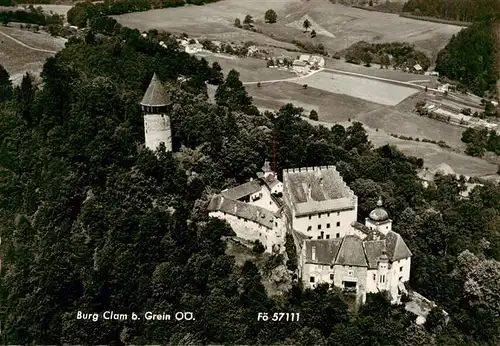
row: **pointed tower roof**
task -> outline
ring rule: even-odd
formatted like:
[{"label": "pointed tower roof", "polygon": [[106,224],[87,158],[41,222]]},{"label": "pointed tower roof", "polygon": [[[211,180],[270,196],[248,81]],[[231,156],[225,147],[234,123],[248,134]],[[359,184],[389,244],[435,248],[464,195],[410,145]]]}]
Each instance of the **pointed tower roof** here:
[{"label": "pointed tower roof", "polygon": [[160,107],[170,105],[171,101],[170,97],[163,86],[156,73],[155,72],[140,104],[143,106],[156,107]]}]

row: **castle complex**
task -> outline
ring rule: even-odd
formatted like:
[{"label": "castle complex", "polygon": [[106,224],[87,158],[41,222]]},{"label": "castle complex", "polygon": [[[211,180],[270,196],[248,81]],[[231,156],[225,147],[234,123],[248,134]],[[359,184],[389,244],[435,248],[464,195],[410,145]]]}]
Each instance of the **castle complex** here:
[{"label": "castle complex", "polygon": [[363,224],[357,221],[358,199],[343,180],[334,166],[310,167],[283,170],[283,183],[278,181],[266,161],[258,178],[239,186],[223,191],[212,198],[208,206],[209,216],[227,220],[239,238],[252,241],[259,240],[269,253],[283,253],[287,234],[292,235],[297,252],[298,264],[298,273],[305,288],[312,288],[321,283],[329,283],[347,292],[354,293],[364,302],[367,294],[382,291],[389,292],[394,303],[399,302],[402,294],[407,292],[404,283],[409,281],[412,254],[399,234],[392,230],[392,221],[383,207],[381,199]]},{"label": "castle complex", "polygon": [[[392,230],[392,222],[380,199],[363,224],[357,221],[358,213],[358,198],[343,180],[334,166],[311,167],[287,169],[283,170],[283,182],[279,181],[267,161],[255,178],[244,184],[222,191],[212,197],[208,207],[209,215],[227,221],[240,239],[252,242],[259,241],[267,253],[285,253],[286,235],[291,235],[297,252],[299,277],[306,288],[312,288],[321,283],[327,283],[355,294],[364,302],[366,298],[366,293],[389,292],[394,303],[400,302],[401,293],[406,293],[404,283],[409,281],[412,254],[399,234]],[[141,102],[144,114],[145,146],[154,151],[163,143],[167,151],[172,151],[170,118],[168,114],[171,109],[172,101],[155,73]]]}]

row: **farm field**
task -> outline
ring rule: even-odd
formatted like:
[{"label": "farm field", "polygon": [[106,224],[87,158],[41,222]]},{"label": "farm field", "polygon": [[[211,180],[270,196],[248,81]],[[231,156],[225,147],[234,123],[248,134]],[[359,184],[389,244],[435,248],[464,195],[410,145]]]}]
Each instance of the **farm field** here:
[{"label": "farm field", "polygon": [[278,82],[280,83],[262,84],[260,88],[255,85],[246,85],[247,92],[253,97],[253,102],[257,107],[265,109],[278,109],[288,103],[292,103],[296,106],[302,107],[307,113],[314,109],[318,112],[320,120],[324,121],[333,122],[346,121],[350,118],[354,118],[358,114],[364,112],[368,112],[382,107],[374,103],[352,97],[347,95],[335,94],[322,90],[311,87],[303,90],[302,85],[288,82]]},{"label": "farm field", "polygon": [[384,105],[394,106],[401,102],[408,97],[418,92],[415,88],[396,85],[375,80],[359,77],[328,72],[320,72],[297,81],[293,81],[292,83],[306,84],[314,88],[323,90],[331,93],[344,94],[356,98]]},{"label": "farm field", "polygon": [[[414,44],[434,57],[440,49],[444,47],[452,35],[460,31],[462,27],[403,18],[397,15],[363,10],[335,4],[322,0],[301,1],[297,0],[250,1],[236,0],[227,0],[205,5],[201,8],[193,6],[163,9],[114,16],[121,24],[141,30],[160,29],[176,33],[185,32],[190,35],[208,37],[214,39],[252,40],[259,44],[269,44],[269,40],[291,43],[294,39],[309,40],[309,34],[302,31],[301,22],[307,16],[314,24],[311,29],[317,30],[318,37],[311,41],[316,44],[323,43],[327,51],[335,52],[346,48],[352,44],[361,40],[372,42],[407,41]],[[252,15],[256,22],[256,27],[263,32],[259,34],[234,27],[235,18],[242,20],[248,14]],[[278,22],[274,24],[263,24],[264,13],[270,7],[278,13]]]}]

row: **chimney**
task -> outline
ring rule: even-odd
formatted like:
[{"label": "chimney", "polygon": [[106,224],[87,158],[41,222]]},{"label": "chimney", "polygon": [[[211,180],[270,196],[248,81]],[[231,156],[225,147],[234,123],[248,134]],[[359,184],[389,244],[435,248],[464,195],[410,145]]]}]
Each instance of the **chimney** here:
[{"label": "chimney", "polygon": [[316,246],[312,246],[312,261],[316,261]]}]

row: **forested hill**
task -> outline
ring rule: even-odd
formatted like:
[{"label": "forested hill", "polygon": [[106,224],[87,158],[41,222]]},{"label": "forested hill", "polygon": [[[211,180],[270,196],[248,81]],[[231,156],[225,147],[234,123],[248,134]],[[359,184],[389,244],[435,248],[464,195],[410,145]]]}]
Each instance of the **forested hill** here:
[{"label": "forested hill", "polygon": [[[463,184],[447,177],[438,180],[436,188],[423,189],[414,171],[423,161],[406,157],[393,147],[372,148],[361,125],[313,127],[301,119],[300,110],[288,104],[276,114],[258,114],[234,70],[224,81],[219,67],[177,51],[175,40],[166,40],[169,48],[160,48],[155,37],[142,38],[138,31],[122,28],[104,16],[97,36],[97,20],[84,42],[70,38],[65,49],[47,61],[42,72],[43,89],[37,89],[27,75],[19,88],[12,89],[7,73],[0,67],[0,226],[1,246],[0,310],[1,344],[174,344],[403,345],[493,345],[499,341],[500,292],[500,187],[490,185],[475,190],[467,201],[457,196]],[[415,317],[400,307],[391,307],[382,295],[369,295],[367,303],[358,313],[349,311],[345,295],[322,287],[303,293],[298,285],[277,299],[268,297],[255,264],[248,262],[240,267],[226,253],[222,236],[233,234],[225,222],[208,220],[205,206],[211,193],[251,178],[270,154],[271,128],[276,128],[278,168],[334,164],[359,198],[360,217],[367,216],[381,193],[398,230],[413,252],[411,287],[438,303],[450,314],[451,322],[445,326],[437,308],[433,311],[424,327],[415,325]],[[143,119],[138,104],[155,70],[168,85],[174,101],[172,115],[174,155],[161,150],[157,156],[143,148]],[[77,320],[77,311],[88,313],[129,313],[192,311],[195,321]],[[275,323],[257,321],[258,312],[300,312],[300,321]],[[207,103],[205,81],[218,82],[217,105]],[[177,81],[181,75],[188,79],[180,85]]]},{"label": "forested hill", "polygon": [[494,18],[500,18],[500,1],[496,0],[410,0],[405,3],[403,10],[405,12],[410,12],[416,15],[428,16],[438,18],[449,20],[467,22],[472,22],[481,21]]},{"label": "forested hill", "polygon": [[496,91],[496,83],[500,76],[497,63],[497,54],[500,54],[496,48],[496,39],[494,31],[495,27],[495,22],[489,20],[482,22],[478,22],[463,30],[453,37],[447,45],[438,55],[436,63],[436,71],[445,76],[460,83],[478,95],[483,96],[487,93],[493,95]]}]

